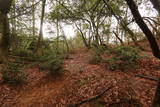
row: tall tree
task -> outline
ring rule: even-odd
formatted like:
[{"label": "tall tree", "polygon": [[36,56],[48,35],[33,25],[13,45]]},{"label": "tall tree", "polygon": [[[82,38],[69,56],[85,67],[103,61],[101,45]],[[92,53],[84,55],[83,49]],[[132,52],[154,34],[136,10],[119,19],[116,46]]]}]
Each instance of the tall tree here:
[{"label": "tall tree", "polygon": [[35,29],[35,9],[34,2],[35,4],[34,0],[32,2],[32,21],[33,19],[32,25],[33,29],[32,27],[33,32],[33,36],[35,36],[35,32],[36,34]]},{"label": "tall tree", "polygon": [[143,19],[140,14],[138,10],[138,8],[136,4],[133,0],[126,0],[127,3],[134,17],[136,22],[143,32],[148,40],[150,44],[150,46],[152,50],[154,56],[160,59],[160,52],[159,47],[154,35],[143,20]]},{"label": "tall tree", "polygon": [[38,41],[37,46],[37,52],[39,53],[41,50],[43,39],[43,28],[44,18],[45,10],[46,0],[42,0],[42,8],[41,17],[40,28]]},{"label": "tall tree", "polygon": [[[136,21],[136,22],[139,26],[145,35],[148,40],[150,44],[150,46],[152,50],[153,55],[158,58],[160,59],[160,50],[157,42],[154,35],[150,30],[146,24],[143,20],[138,10],[138,8],[136,4],[133,0],[125,0],[127,3]],[[153,107],[160,107],[160,80],[159,80],[155,95],[154,100],[152,106]]]},{"label": "tall tree", "polygon": [[7,59],[9,51],[9,37],[10,33],[9,28],[9,22],[7,14],[9,13],[11,6],[12,0],[0,0],[0,39],[1,37],[0,42],[0,62],[5,62]]}]

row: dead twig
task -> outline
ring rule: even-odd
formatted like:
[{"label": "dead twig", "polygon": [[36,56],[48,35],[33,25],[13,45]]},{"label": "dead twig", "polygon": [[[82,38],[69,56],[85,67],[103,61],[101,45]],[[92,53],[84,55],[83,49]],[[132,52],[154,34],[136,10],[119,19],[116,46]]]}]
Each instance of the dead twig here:
[{"label": "dead twig", "polygon": [[149,76],[141,74],[134,75],[137,77],[143,78],[155,81],[158,81],[159,79],[155,77],[151,76]]},{"label": "dead twig", "polygon": [[112,84],[111,86],[110,86],[102,92],[99,94],[95,96],[82,101],[81,101],[77,103],[68,105],[67,107],[75,107],[87,102],[90,102],[97,99],[103,95],[105,93],[114,87]]}]

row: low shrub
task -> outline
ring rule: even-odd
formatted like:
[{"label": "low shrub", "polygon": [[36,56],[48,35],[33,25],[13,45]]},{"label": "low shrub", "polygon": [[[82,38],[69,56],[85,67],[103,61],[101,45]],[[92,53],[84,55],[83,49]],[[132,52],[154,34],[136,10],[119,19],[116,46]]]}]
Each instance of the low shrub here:
[{"label": "low shrub", "polygon": [[63,71],[63,58],[59,56],[51,56],[47,58],[49,60],[45,61],[42,61],[44,62],[40,64],[40,69],[43,70],[50,70],[48,71],[52,74],[59,73]]},{"label": "low shrub", "polygon": [[98,64],[102,61],[102,57],[99,55],[95,54],[91,56],[89,60],[89,63],[92,64]]},{"label": "low shrub", "polygon": [[111,53],[112,57],[104,61],[105,62],[108,64],[106,65],[108,69],[112,70],[116,70],[119,69],[124,71],[138,67],[137,66],[137,62],[140,57],[139,52],[139,50],[137,48],[131,47],[119,46],[121,47],[117,47],[111,50],[110,55]]},{"label": "low shrub", "polygon": [[5,82],[13,84],[17,84],[21,83],[26,79],[26,75],[23,71],[23,67],[16,63],[10,62],[8,63],[7,63],[4,69],[3,69],[1,73],[2,73],[2,77],[4,81]]},{"label": "low shrub", "polygon": [[13,55],[23,57],[29,57],[31,53],[30,51],[24,49],[20,49],[15,51],[14,50]]},{"label": "low shrub", "polygon": [[22,49],[18,50],[14,52],[13,53],[14,56],[18,56],[17,59],[18,57],[22,60],[31,61],[38,61],[39,60],[41,56],[37,54],[32,52],[33,51],[27,50],[20,50]]},{"label": "low shrub", "polygon": [[105,45],[101,45],[97,47],[93,46],[92,48],[93,54],[90,58],[89,61],[90,64],[98,64],[102,62],[102,57],[101,56],[107,49]]},{"label": "low shrub", "polygon": [[95,47],[93,45],[92,50],[93,50],[95,54],[100,55],[104,53],[107,49],[108,48],[104,45],[102,45]]}]

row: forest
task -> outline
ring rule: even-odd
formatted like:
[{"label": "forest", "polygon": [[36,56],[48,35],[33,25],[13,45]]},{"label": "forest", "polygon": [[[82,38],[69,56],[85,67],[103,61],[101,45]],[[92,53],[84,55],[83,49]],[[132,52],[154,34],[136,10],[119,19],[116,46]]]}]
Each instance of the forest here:
[{"label": "forest", "polygon": [[0,107],[160,107],[160,0],[0,0]]}]

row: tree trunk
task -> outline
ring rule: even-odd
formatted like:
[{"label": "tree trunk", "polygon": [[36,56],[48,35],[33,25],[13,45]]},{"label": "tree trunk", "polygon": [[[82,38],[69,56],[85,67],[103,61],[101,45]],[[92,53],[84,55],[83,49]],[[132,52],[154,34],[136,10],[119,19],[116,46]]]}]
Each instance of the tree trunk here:
[{"label": "tree trunk", "polygon": [[120,41],[121,45],[125,45],[124,44],[122,40],[114,30],[113,32],[118,40]]},{"label": "tree trunk", "polygon": [[42,49],[43,36],[43,28],[44,18],[45,8],[46,0],[43,0],[42,3],[42,7],[41,18],[40,29],[38,41],[37,46],[37,53],[39,54],[43,54],[41,53],[42,51],[41,47]]},{"label": "tree trunk", "polygon": [[66,46],[67,50],[68,53],[70,49],[69,46],[66,36],[63,29],[61,25],[59,25],[60,28],[62,32],[64,41],[65,41]]},{"label": "tree trunk", "polygon": [[117,20],[125,31],[127,31],[130,36],[130,37],[135,45],[135,47],[136,45],[139,49],[144,50],[138,43],[136,39],[136,37],[133,31],[128,27],[126,23],[122,18],[121,16],[116,15],[114,11],[110,6],[105,0],[102,1],[106,4],[107,7]]},{"label": "tree trunk", "polygon": [[33,34],[31,35],[35,36],[36,31],[35,33],[35,11],[34,0],[32,2],[33,7],[32,5],[32,22],[33,20],[32,25],[32,32]]},{"label": "tree trunk", "polygon": [[143,32],[148,40],[150,44],[150,46],[152,50],[153,55],[158,58],[160,59],[160,52],[158,44],[155,38],[155,37],[146,24],[143,20],[138,10],[138,8],[133,0],[126,0],[127,3],[136,21],[136,22]]},{"label": "tree trunk", "polygon": [[0,39],[1,37],[0,44],[0,62],[6,62],[8,58],[9,50],[9,24],[7,14],[0,13]]},{"label": "tree trunk", "polygon": [[10,10],[12,0],[0,0],[0,62],[6,62],[8,58],[9,50],[9,34],[10,36],[9,25],[8,17],[7,15]]},{"label": "tree trunk", "polygon": [[[145,35],[148,40],[150,44],[151,50],[152,48],[152,52],[154,56],[160,59],[160,52],[158,44],[153,34],[150,30],[146,24],[143,20],[138,10],[138,8],[136,4],[133,0],[126,0],[127,3],[136,21],[136,22],[139,26]],[[155,94],[154,100],[152,106],[153,107],[160,107],[160,80],[159,80],[157,88]]]},{"label": "tree trunk", "polygon": [[76,28],[78,29],[81,34],[82,39],[85,46],[85,47],[89,49],[90,47],[87,42],[86,38],[85,38],[83,33],[81,29],[80,29],[76,23],[75,24]]}]

